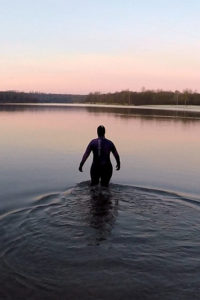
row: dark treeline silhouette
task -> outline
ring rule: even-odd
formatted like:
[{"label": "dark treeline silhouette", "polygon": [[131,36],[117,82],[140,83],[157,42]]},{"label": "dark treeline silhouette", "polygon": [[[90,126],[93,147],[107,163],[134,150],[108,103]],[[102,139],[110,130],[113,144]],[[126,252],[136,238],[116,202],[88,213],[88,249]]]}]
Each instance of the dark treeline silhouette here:
[{"label": "dark treeline silhouette", "polygon": [[119,92],[102,94],[98,92],[88,94],[88,95],[59,94],[51,94],[35,92],[25,93],[26,92],[8,91],[0,91],[0,104],[3,103],[86,103],[109,104],[132,105],[196,105],[200,105],[200,94],[196,92],[192,92],[191,90],[186,90],[182,92],[176,91],[175,92],[158,90],[156,91],[143,89],[141,92],[135,92],[126,90]]},{"label": "dark treeline silhouette", "polygon": [[30,93],[11,91],[0,91],[0,103],[77,103],[85,101],[86,96],[84,95],[61,94],[56,94],[36,93]]},{"label": "dark treeline silhouette", "polygon": [[158,90],[159,91],[148,90],[144,90],[140,92],[127,91],[123,91],[119,92],[102,94],[98,92],[92,93],[86,96],[85,102],[90,103],[99,103],[129,105],[200,105],[200,94],[196,92],[192,92],[191,90],[186,90],[182,92],[176,91],[175,92]]}]

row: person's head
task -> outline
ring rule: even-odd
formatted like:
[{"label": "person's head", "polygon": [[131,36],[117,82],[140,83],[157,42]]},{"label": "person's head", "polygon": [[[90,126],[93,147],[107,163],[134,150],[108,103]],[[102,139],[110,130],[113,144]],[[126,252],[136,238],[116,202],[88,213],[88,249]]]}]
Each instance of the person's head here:
[{"label": "person's head", "polygon": [[105,133],[105,127],[103,125],[99,125],[101,126],[98,126],[97,131],[98,136],[100,137],[104,137]]}]

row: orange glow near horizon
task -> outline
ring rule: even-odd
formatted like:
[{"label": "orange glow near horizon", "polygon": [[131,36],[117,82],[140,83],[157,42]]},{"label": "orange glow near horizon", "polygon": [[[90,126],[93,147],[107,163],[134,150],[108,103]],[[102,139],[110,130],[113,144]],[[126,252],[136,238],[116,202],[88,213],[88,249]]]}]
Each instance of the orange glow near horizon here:
[{"label": "orange glow near horizon", "polygon": [[14,58],[8,61],[1,61],[0,86],[0,90],[13,90],[32,91],[66,93],[81,93],[85,94],[96,91],[105,92],[112,92],[126,89],[133,90],[139,90],[143,87],[148,89],[181,90],[188,88],[194,90],[198,90],[200,74],[200,59],[198,62],[192,54],[188,57],[188,53],[176,55],[166,51],[162,53],[147,53],[131,55],[132,54],[116,55],[78,55],[73,54],[69,55],[60,55],[38,59]]}]

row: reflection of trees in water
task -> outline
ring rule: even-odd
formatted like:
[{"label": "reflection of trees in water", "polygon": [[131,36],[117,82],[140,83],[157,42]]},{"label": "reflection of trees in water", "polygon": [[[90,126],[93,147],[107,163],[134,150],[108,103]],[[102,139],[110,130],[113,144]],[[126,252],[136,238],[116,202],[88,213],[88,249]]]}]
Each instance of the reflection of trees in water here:
[{"label": "reflection of trees in water", "polygon": [[111,107],[107,106],[101,107],[95,106],[91,107],[87,106],[73,106],[55,105],[57,106],[51,105],[37,105],[33,104],[27,105],[18,105],[13,104],[11,105],[0,105],[0,112],[34,112],[41,113],[45,112],[62,111],[60,112],[67,111],[75,112],[82,111],[86,111],[94,115],[99,114],[108,115],[113,114],[117,118],[124,120],[128,120],[132,118],[139,118],[143,120],[148,121],[154,120],[160,122],[166,119],[162,117],[167,117],[167,121],[171,120],[177,122],[181,122],[187,124],[193,122],[198,122],[200,119],[200,112],[189,111],[183,110],[185,111],[154,109],[137,108],[119,107]]},{"label": "reflection of trees in water", "polygon": [[2,104],[4,105],[0,105],[0,113],[3,112],[37,112],[39,113],[52,111],[62,111],[66,110],[71,111],[85,110],[85,107],[77,106],[66,106],[61,104],[55,105],[47,104],[43,105],[39,104],[14,104],[10,105]]},{"label": "reflection of trees in water", "polygon": [[91,189],[90,195],[89,216],[89,224],[94,230],[95,228],[95,238],[97,243],[100,243],[99,242],[107,239],[111,232],[115,223],[118,212],[118,200],[116,200],[112,199],[112,196],[108,188],[104,190]]},{"label": "reflection of trees in water", "polygon": [[167,117],[169,121],[170,120],[178,121],[184,123],[192,122],[196,122],[200,120],[200,112],[188,111],[185,110],[183,111],[172,110],[152,109],[139,108],[139,107],[135,108],[131,108],[111,107],[87,107],[87,111],[94,114],[98,113],[107,114],[113,113],[116,117],[123,119],[127,119],[138,117],[145,120],[149,121],[152,120],[156,120],[160,121],[163,117]]}]

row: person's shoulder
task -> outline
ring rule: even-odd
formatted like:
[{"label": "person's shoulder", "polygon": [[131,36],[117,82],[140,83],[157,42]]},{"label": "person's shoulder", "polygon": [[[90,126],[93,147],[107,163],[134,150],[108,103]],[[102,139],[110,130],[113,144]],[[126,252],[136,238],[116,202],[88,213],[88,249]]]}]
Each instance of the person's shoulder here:
[{"label": "person's shoulder", "polygon": [[112,146],[113,145],[115,144],[110,140],[105,138],[106,142]]},{"label": "person's shoulder", "polygon": [[90,145],[96,144],[97,143],[97,139],[93,139],[90,141]]},{"label": "person's shoulder", "polygon": [[94,143],[97,142],[98,138],[94,138],[96,139],[93,139],[90,141]]}]

